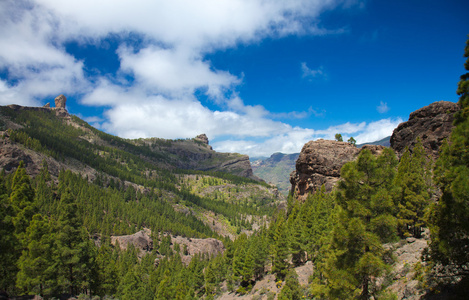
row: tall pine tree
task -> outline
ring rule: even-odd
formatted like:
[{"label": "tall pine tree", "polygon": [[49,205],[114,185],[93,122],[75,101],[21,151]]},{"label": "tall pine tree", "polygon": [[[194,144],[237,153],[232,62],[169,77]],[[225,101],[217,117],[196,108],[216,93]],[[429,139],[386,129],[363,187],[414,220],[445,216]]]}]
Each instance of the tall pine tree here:
[{"label": "tall pine tree", "polygon": [[[431,210],[430,221],[431,241],[429,254],[434,262],[444,267],[454,276],[460,275],[469,276],[469,150],[469,72],[461,76],[458,86],[457,93],[460,97],[458,103],[461,109],[455,116],[454,127],[449,140],[442,148],[434,173],[436,182],[440,188],[442,194],[438,202],[434,204]],[[468,58],[464,65],[466,70],[469,70],[469,38],[466,43],[464,56]]]},{"label": "tall pine tree", "polygon": [[378,288],[376,279],[384,273],[389,267],[383,259],[383,252],[382,243],[392,241],[395,237],[397,222],[393,215],[397,191],[394,182],[397,160],[393,151],[387,148],[377,158],[368,150],[363,150],[356,161],[345,164],[341,171],[342,179],[339,183],[336,200],[340,208],[338,219],[332,233],[331,243],[328,252],[328,256],[322,272],[326,279],[324,288],[313,288],[318,295],[324,295],[329,298],[338,299],[358,298],[363,299],[369,299]]}]

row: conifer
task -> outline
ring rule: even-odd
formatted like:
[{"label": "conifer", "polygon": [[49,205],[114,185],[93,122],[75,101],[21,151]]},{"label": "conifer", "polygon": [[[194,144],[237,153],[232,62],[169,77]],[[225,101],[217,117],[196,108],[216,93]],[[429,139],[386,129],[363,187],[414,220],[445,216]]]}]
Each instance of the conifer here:
[{"label": "conifer", "polygon": [[[430,221],[431,241],[429,254],[432,261],[437,264],[441,264],[453,276],[463,275],[469,277],[469,168],[469,73],[462,74],[458,86],[457,93],[460,97],[458,103],[461,109],[455,115],[454,127],[448,142],[443,145],[440,155],[436,163],[435,174],[435,180],[441,190],[442,194],[438,202],[431,207]],[[464,55],[467,59],[464,65],[465,69],[469,71],[469,38],[466,43]]]}]

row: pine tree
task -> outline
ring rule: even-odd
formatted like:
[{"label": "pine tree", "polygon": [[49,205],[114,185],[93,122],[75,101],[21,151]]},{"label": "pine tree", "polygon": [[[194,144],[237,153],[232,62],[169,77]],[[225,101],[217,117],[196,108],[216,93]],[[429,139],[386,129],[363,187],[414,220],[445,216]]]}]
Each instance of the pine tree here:
[{"label": "pine tree", "polygon": [[15,227],[15,231],[19,239],[21,240],[35,212],[36,206],[35,208],[34,197],[35,193],[33,188],[32,188],[29,176],[27,175],[24,167],[24,163],[21,161],[16,171],[12,181],[10,201],[15,213],[13,220]]},{"label": "pine tree", "polygon": [[[430,221],[431,241],[429,254],[434,263],[440,264],[448,270],[451,275],[456,276],[460,275],[469,276],[469,270],[469,156],[469,72],[462,75],[458,85],[457,93],[460,97],[458,103],[461,109],[455,115],[454,127],[448,142],[443,145],[440,155],[436,163],[435,174],[435,180],[441,190],[442,194],[439,200],[431,209]],[[466,43],[464,56],[468,58],[464,65],[466,70],[469,70],[469,38]]]},{"label": "pine tree", "polygon": [[339,183],[336,200],[340,208],[338,219],[332,233],[332,238],[327,259],[323,271],[324,275],[327,279],[327,285],[320,293],[326,294],[330,298],[353,298],[370,299],[372,291],[378,290],[376,279],[388,270],[388,266],[383,260],[383,252],[382,243],[392,241],[395,237],[397,222],[393,216],[394,202],[397,192],[393,184],[397,165],[397,160],[392,149],[385,149],[380,156],[376,157],[368,150],[363,150],[356,161],[345,164],[341,171],[342,179]]},{"label": "pine tree", "polygon": [[96,293],[101,296],[109,295],[113,295],[116,291],[116,287],[118,286],[118,277],[115,254],[108,239],[102,239],[102,243],[98,251],[96,259],[97,263],[98,271],[98,285]]},{"label": "pine tree", "polygon": [[90,251],[90,242],[85,230],[82,226],[81,222],[77,214],[77,207],[69,188],[66,188],[62,195],[59,209],[61,213],[58,219],[56,230],[57,235],[56,240],[56,245],[55,258],[59,263],[58,274],[58,284],[62,290],[74,295],[85,289],[89,289],[90,277],[88,273],[91,269],[93,261]]},{"label": "pine tree", "polygon": [[4,183],[5,179],[4,174],[0,174],[0,179],[0,290],[5,291],[12,291],[16,277],[17,268],[16,267],[16,261],[18,257],[18,253],[19,243],[15,235],[15,228],[13,220],[15,214],[9,199],[6,187]]},{"label": "pine tree", "polygon": [[283,280],[285,278],[289,264],[287,260],[289,253],[288,241],[287,232],[283,215],[280,214],[276,224],[272,249],[272,272],[276,274],[276,278],[279,280]]},{"label": "pine tree", "polygon": [[427,164],[425,151],[419,138],[413,149],[413,154],[407,147],[399,163],[396,179],[396,185],[401,188],[398,206],[398,230],[400,236],[405,236],[412,235],[420,238],[422,227],[425,225],[424,216],[430,200],[429,187],[426,180],[429,176],[429,172]]},{"label": "pine tree", "polygon": [[24,249],[18,262],[19,270],[17,277],[17,287],[29,294],[38,294],[42,296],[45,294],[51,294],[54,290],[56,286],[55,270],[53,257],[54,235],[49,220],[44,218],[39,214],[35,214],[26,232],[24,240]]}]

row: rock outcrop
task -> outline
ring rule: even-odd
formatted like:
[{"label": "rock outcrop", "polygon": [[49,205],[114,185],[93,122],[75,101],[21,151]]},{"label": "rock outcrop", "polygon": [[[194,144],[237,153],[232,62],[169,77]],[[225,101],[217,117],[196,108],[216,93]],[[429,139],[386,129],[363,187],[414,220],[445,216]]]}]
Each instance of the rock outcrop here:
[{"label": "rock outcrop", "polygon": [[[197,141],[199,141],[203,143],[204,144],[209,145],[209,140],[207,136],[205,135],[207,134],[201,134],[195,137],[196,142]],[[212,149],[211,146],[210,149]]]},{"label": "rock outcrop", "polygon": [[225,248],[222,242],[216,239],[212,238],[201,239],[193,238],[187,238],[179,236],[172,236],[171,239],[172,244],[179,244],[182,252],[181,257],[182,262],[188,265],[194,255],[199,254],[199,255],[204,254],[208,256],[215,256],[225,251]]},{"label": "rock outcrop", "polygon": [[292,190],[300,200],[304,201],[308,193],[313,192],[319,189],[324,184],[327,191],[331,191],[333,187],[340,178],[340,170],[344,164],[356,158],[361,150],[346,142],[340,142],[320,139],[316,141],[311,141],[305,144],[302,149],[296,163],[296,170],[291,173],[290,177],[290,181],[292,185]]},{"label": "rock outcrop", "polygon": [[419,137],[427,153],[435,159],[438,157],[439,149],[444,139],[450,136],[453,127],[454,113],[460,109],[458,104],[446,101],[440,101],[431,104],[416,111],[411,113],[408,121],[402,123],[394,130],[390,140],[391,146],[399,155],[402,155],[407,145],[411,150]]},{"label": "rock outcrop", "polygon": [[[194,255],[200,255],[204,254],[208,256],[213,256],[224,252],[225,248],[222,242],[213,238],[200,239],[196,238],[188,238],[180,236],[171,236],[171,248],[174,250],[175,243],[179,245],[182,262],[188,265]],[[121,250],[125,250],[132,244],[139,252],[139,257],[140,257],[153,250],[153,240],[151,237],[151,229],[144,229],[132,235],[115,236],[111,236],[111,244],[116,247],[119,246]],[[157,260],[163,257],[161,254]]]},{"label": "rock outcrop", "polygon": [[253,173],[249,159],[249,156],[236,153],[223,153],[214,151],[209,144],[209,140],[205,134],[201,134],[194,138],[182,140],[166,140],[154,138],[135,140],[136,145],[146,145],[153,151],[164,156],[167,162],[179,168],[205,171],[220,172],[224,172],[239,176],[245,177],[260,181],[261,179],[255,176]]},{"label": "rock outcrop", "polygon": [[151,251],[153,248],[153,241],[150,236],[151,232],[147,229],[148,230],[142,230],[136,233],[131,235],[117,236],[111,236],[111,244],[115,246],[119,246],[121,250],[126,250],[131,243],[137,249],[144,251]]},{"label": "rock outcrop", "polygon": [[57,108],[61,108],[66,109],[66,100],[67,100],[65,96],[62,94],[58,96],[55,99],[55,107]]}]

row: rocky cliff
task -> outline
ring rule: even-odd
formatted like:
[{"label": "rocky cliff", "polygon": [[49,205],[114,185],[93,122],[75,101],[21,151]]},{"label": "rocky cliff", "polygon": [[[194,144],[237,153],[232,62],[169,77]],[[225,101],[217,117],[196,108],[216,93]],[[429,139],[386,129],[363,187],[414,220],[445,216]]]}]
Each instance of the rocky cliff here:
[{"label": "rocky cliff", "polygon": [[[331,191],[334,186],[340,178],[340,169],[347,162],[354,160],[363,149],[370,149],[374,154],[378,155],[385,146],[375,145],[365,145],[359,148],[344,142],[319,140],[308,142],[303,148],[296,163],[296,170],[290,175],[291,191],[301,200],[305,200],[308,193],[317,190],[324,184],[327,191]],[[393,132],[390,142],[392,148],[400,155],[405,151],[406,146],[412,149],[419,137],[428,154],[435,159],[437,158],[439,149],[444,139],[450,136],[453,125],[454,113],[458,111],[459,107],[456,103],[444,101],[440,101],[431,104],[416,111],[411,113],[408,121],[400,124]]]},{"label": "rocky cliff", "polygon": [[296,164],[296,170],[290,174],[291,190],[300,200],[304,201],[308,193],[313,192],[325,185],[326,191],[331,191],[334,186],[340,178],[340,171],[343,165],[348,162],[354,160],[362,149],[369,149],[374,153],[378,154],[384,148],[383,146],[367,145],[359,149],[353,145],[345,142],[340,142],[320,139],[316,141],[311,141],[305,144],[301,151]]},{"label": "rocky cliff", "polygon": [[408,121],[401,123],[393,132],[390,142],[393,149],[401,156],[407,145],[411,150],[419,137],[420,138],[427,153],[435,159],[438,157],[439,149],[442,143],[450,134],[453,127],[454,113],[459,110],[458,104],[446,101],[439,101],[431,104],[411,113]]},{"label": "rocky cliff", "polygon": [[209,140],[204,133],[192,139],[174,140],[167,140],[154,138],[134,140],[135,145],[144,145],[148,147],[154,152],[161,154],[170,164],[182,169],[187,169],[217,172],[224,172],[257,180],[261,180],[254,175],[249,160],[249,156],[236,153],[222,153],[214,151],[209,144]]}]

